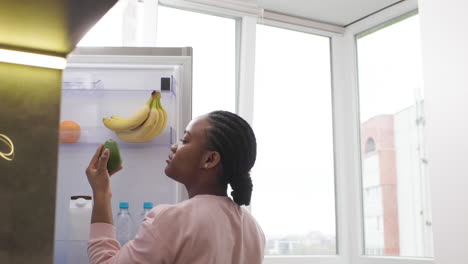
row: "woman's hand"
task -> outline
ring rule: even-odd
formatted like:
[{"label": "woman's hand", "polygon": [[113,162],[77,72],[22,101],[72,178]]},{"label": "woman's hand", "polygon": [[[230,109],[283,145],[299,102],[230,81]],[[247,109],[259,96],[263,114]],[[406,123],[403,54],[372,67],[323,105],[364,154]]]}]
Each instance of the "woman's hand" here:
[{"label": "woman's hand", "polygon": [[94,195],[98,194],[102,194],[111,195],[110,180],[110,176],[111,176],[122,169],[121,167],[115,171],[111,172],[107,172],[107,163],[109,159],[109,150],[105,149],[101,156],[100,155],[101,151],[104,146],[105,145],[101,144],[96,151],[87,169],[86,170],[86,174]]}]

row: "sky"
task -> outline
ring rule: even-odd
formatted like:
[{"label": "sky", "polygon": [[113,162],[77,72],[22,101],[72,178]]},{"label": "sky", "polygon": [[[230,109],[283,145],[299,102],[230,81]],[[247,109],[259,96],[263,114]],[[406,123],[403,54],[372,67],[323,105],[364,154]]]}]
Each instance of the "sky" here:
[{"label": "sky", "polygon": [[378,114],[394,114],[414,104],[417,97],[423,98],[422,68],[421,47],[419,29],[419,16],[413,16],[401,22],[385,28],[358,40],[358,62],[361,114],[361,121],[365,121]]}]

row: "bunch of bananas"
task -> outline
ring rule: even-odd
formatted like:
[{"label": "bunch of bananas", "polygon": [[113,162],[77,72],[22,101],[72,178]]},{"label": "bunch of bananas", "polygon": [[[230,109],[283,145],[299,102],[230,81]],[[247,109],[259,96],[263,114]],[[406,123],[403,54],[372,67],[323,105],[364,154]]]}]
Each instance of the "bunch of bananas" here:
[{"label": "bunch of bananas", "polygon": [[116,132],[117,135],[121,140],[129,142],[147,142],[160,134],[164,129],[167,123],[167,113],[161,104],[160,97],[161,99],[161,92],[153,91],[150,98],[145,105],[140,108],[135,114],[127,118],[116,116],[112,116],[109,118],[103,118],[103,122],[106,127]]}]

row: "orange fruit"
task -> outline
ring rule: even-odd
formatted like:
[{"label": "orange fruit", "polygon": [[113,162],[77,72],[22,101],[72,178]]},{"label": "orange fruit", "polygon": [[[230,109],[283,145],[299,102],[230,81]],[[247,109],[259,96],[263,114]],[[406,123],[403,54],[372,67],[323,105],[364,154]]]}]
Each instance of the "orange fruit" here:
[{"label": "orange fruit", "polygon": [[59,139],[60,143],[74,143],[78,142],[81,134],[81,129],[79,125],[75,122],[71,121],[64,121],[60,123],[59,132]]}]

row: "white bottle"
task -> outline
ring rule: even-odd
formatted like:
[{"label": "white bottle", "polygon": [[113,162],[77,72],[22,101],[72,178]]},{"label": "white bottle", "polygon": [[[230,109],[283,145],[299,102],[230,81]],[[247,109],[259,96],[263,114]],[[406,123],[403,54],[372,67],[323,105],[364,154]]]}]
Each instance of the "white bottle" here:
[{"label": "white bottle", "polygon": [[128,241],[133,239],[135,235],[135,223],[129,211],[129,206],[128,202],[120,202],[119,206],[120,210],[116,217],[115,221],[116,233],[116,237],[122,246]]},{"label": "white bottle", "polygon": [[88,258],[86,252],[87,246],[87,242],[89,239],[92,205],[92,200],[91,196],[72,196],[69,205],[69,217],[68,236],[68,240],[65,245],[64,252],[65,256],[64,263],[72,264],[77,263],[88,263]]},{"label": "white bottle", "polygon": [[69,220],[68,239],[76,241],[87,241],[89,238],[90,224],[91,220],[92,202],[91,196],[72,196],[69,205]]}]

